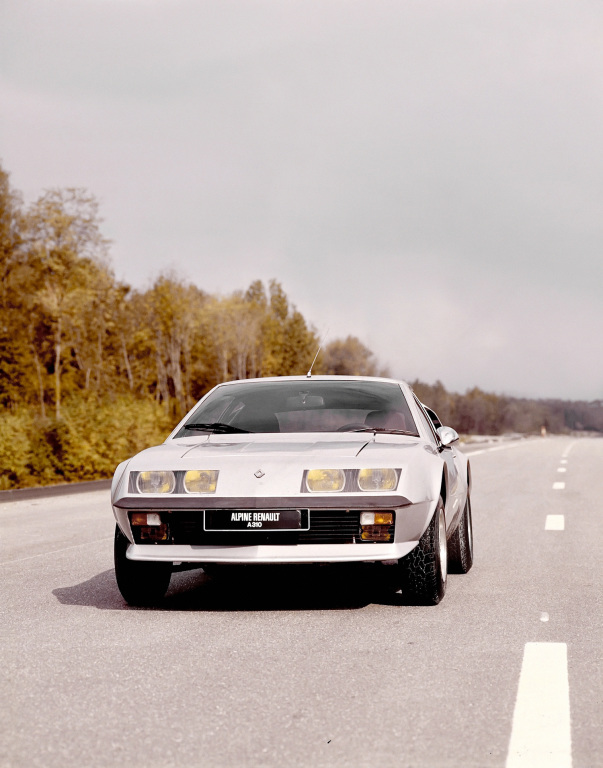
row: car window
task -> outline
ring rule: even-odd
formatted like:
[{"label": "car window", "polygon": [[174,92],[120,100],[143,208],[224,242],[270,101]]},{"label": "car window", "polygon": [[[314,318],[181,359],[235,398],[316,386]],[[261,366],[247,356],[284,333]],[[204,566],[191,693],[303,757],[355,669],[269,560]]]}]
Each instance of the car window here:
[{"label": "car window", "polygon": [[419,418],[426,430],[429,438],[434,444],[438,444],[438,439],[431,421],[427,416],[424,411],[420,403],[415,397],[415,401],[419,412]]},{"label": "car window", "polygon": [[219,422],[238,430],[252,432],[331,432],[364,427],[395,431],[403,431],[418,436],[417,428],[405,397],[399,385],[392,382],[364,381],[307,381],[242,382],[217,388],[193,411],[176,437],[190,435],[192,430],[186,426]]}]

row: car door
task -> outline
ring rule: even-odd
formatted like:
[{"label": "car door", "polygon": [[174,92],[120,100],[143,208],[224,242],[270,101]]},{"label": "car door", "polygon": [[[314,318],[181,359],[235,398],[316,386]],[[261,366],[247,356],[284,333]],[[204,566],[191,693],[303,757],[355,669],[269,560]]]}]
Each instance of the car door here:
[{"label": "car door", "polygon": [[443,446],[431,420],[420,402],[415,395],[415,402],[419,411],[419,416],[421,423],[432,439],[446,465],[448,480],[448,496],[445,507],[446,521],[449,527],[454,517],[458,514],[461,500],[464,496],[464,486],[462,482],[462,476],[458,451],[455,445]]}]

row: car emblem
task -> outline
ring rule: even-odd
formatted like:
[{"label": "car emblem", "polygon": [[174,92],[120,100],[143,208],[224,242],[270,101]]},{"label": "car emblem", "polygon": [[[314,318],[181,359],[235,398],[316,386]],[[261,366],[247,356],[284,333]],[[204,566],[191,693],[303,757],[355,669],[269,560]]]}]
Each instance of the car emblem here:
[{"label": "car emblem", "polygon": [[258,469],[254,474],[255,477],[259,479],[265,475],[265,473],[260,469]]}]

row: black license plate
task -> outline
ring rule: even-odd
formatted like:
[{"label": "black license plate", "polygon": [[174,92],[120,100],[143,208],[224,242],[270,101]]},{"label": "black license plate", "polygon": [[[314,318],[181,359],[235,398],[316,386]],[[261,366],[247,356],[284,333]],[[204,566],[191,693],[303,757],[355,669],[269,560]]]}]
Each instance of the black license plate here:
[{"label": "black license plate", "polygon": [[309,529],[309,517],[308,510],[294,509],[296,510],[205,510],[204,529],[208,531],[262,531],[271,530],[294,531]]}]

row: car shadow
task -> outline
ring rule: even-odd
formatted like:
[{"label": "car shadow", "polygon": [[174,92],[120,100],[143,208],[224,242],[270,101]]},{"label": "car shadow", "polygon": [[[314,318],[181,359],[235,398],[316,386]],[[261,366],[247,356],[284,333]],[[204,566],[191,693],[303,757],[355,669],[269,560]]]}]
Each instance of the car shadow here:
[{"label": "car shadow", "polygon": [[104,610],[140,610],[229,612],[240,611],[357,610],[372,604],[391,605],[409,605],[392,584],[390,569],[386,567],[352,564],[354,565],[245,567],[234,569],[224,568],[210,576],[201,569],[180,571],[173,574],[167,596],[151,608],[140,608],[129,606],[119,593],[112,568],[74,586],[53,589],[53,594],[61,604],[92,607]]}]

